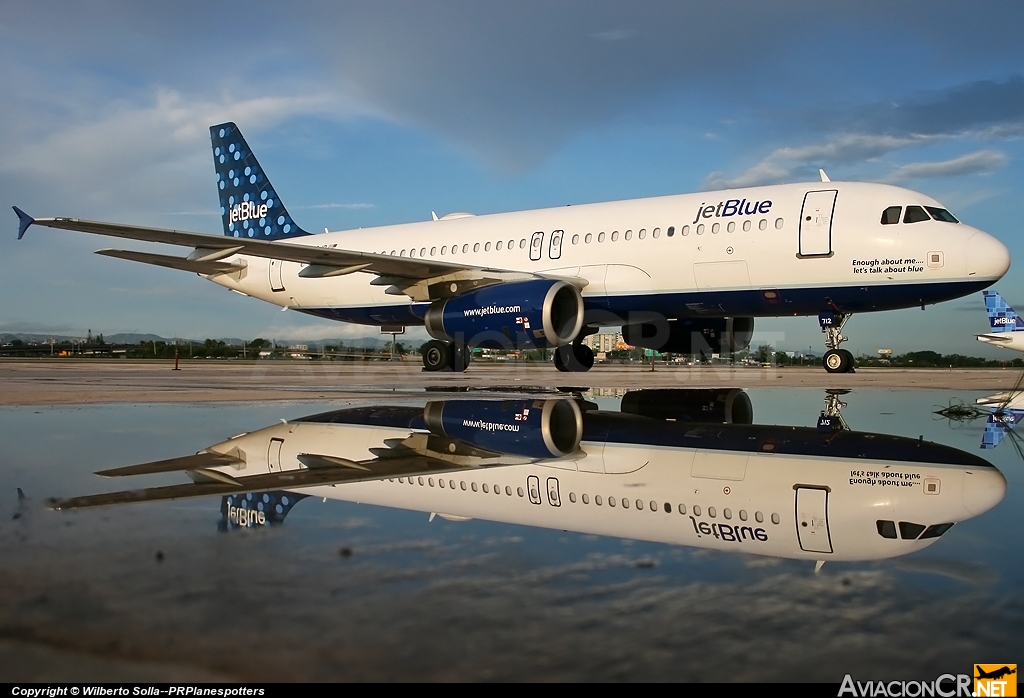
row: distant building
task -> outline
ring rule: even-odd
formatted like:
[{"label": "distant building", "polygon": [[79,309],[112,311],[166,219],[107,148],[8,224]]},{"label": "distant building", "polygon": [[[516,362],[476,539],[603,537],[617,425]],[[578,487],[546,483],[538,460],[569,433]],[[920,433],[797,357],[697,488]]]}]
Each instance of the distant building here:
[{"label": "distant building", "polygon": [[630,348],[623,343],[623,337],[621,332],[610,333],[602,332],[587,336],[584,341],[584,344],[589,347],[596,353],[604,353],[616,350],[622,348]]}]

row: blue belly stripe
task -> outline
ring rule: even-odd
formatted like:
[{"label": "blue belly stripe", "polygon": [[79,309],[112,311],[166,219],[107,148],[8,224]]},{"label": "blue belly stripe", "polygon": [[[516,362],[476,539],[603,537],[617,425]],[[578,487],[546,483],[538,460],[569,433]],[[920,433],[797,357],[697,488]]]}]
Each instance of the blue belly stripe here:
[{"label": "blue belly stripe", "polygon": [[[787,315],[812,316],[836,307],[845,312],[858,313],[892,310],[934,304],[976,293],[995,282],[988,280],[977,281],[907,284],[876,286],[838,286],[809,288],[709,291],[600,297],[584,297],[585,308],[600,324],[616,324],[615,318],[627,319],[634,313],[654,313],[670,318],[739,316],[770,317]],[[397,324],[410,326],[421,325],[429,303],[410,303],[405,305],[325,308],[293,308],[309,315],[346,322],[369,325]],[[607,322],[601,317],[602,313],[608,313]]]}]

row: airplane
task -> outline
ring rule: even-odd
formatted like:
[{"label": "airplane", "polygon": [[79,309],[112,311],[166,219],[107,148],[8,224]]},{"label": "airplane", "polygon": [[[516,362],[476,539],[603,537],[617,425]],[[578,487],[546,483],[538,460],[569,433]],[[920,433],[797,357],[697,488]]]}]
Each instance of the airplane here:
[{"label": "airplane", "polygon": [[987,290],[983,293],[992,333],[976,335],[977,340],[1007,349],[1024,352],[1024,321],[1002,297],[998,292]]},{"label": "airplane", "polygon": [[985,459],[944,445],[903,437],[838,429],[754,424],[750,400],[742,390],[642,390],[626,394],[617,413],[572,396],[432,400],[423,407],[384,405],[345,408],[285,422],[230,438],[190,456],[100,471],[107,478],[183,471],[193,482],[54,500],[51,506],[60,510],[220,494],[224,529],[279,524],[296,503],[308,496],[419,511],[454,521],[477,519],[735,552],[814,561],[883,559],[910,553],[931,545],[957,522],[980,515],[1004,499],[1006,478]]},{"label": "airplane", "polygon": [[882,183],[833,182],[820,170],[821,182],[747,188],[485,215],[454,213],[429,221],[312,235],[295,223],[237,126],[229,122],[210,127],[224,236],[64,218],[34,218],[17,207],[19,240],[34,225],[193,248],[186,257],[119,249],[100,249],[97,254],[193,272],[233,291],[317,317],[389,328],[423,325],[431,338],[421,351],[425,370],[466,370],[473,347],[512,349],[552,348],[558,371],[587,371],[594,365],[594,353],[582,341],[603,326],[620,326],[629,345],[671,353],[726,353],[750,346],[755,317],[817,315],[825,340],[824,368],[833,373],[853,370],[853,353],[841,348],[843,328],[851,314],[930,305],[982,290],[1003,276],[1011,262],[1007,248],[993,236],[961,222],[933,198]]},{"label": "airplane", "polygon": [[1009,666],[1005,665],[988,673],[979,667],[977,667],[978,675],[974,678],[981,679],[1001,679],[1006,676],[1014,674],[1017,672],[1016,668],[1012,669]]}]

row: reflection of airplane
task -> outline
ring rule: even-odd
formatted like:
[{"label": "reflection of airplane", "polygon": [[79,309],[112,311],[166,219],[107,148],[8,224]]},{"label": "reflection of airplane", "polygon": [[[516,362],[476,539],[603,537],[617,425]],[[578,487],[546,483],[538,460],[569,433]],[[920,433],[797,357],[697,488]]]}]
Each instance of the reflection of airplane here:
[{"label": "reflection of airplane", "polygon": [[1024,351],[1024,319],[1017,315],[1013,308],[995,291],[984,291],[983,293],[992,333],[976,335],[978,340],[1004,348],[1020,351]]},{"label": "reflection of airplane", "polygon": [[430,402],[425,407],[383,406],[350,408],[280,423],[224,441],[192,456],[105,471],[108,477],[185,470],[194,483],[79,497],[54,503],[59,509],[217,494],[231,497],[221,508],[234,526],[280,520],[296,498],[289,492],[435,513],[450,519],[476,518],[621,537],[802,559],[870,559],[897,556],[928,546],[955,523],[987,511],[1004,497],[1003,474],[979,457],[942,445],[889,435],[747,424],[751,419],[750,404],[742,390],[678,390],[674,410],[665,391],[635,391],[622,401],[627,411],[608,412],[568,399],[457,400]]},{"label": "reflection of airplane", "polygon": [[1016,669],[1012,669],[1008,666],[1004,666],[1000,668],[987,673],[979,667],[977,668],[978,674],[975,678],[980,679],[1000,679],[1006,676],[1016,673]]},{"label": "reflection of airplane", "polygon": [[62,218],[34,219],[18,209],[20,239],[31,224],[193,248],[187,257],[123,250],[100,250],[100,254],[197,273],[236,292],[324,318],[381,326],[424,325],[433,339],[422,354],[427,370],[466,369],[469,347],[516,349],[559,347],[554,360],[559,370],[586,371],[595,358],[581,340],[602,326],[621,326],[628,344],[674,353],[719,353],[747,347],[756,317],[818,314],[827,349],[822,362],[831,373],[851,370],[853,354],[841,348],[843,326],[852,313],[930,305],[983,289],[1007,272],[1009,252],[996,238],[960,222],[930,197],[888,185],[823,181],[488,215],[450,214],[438,220],[312,236],[295,224],[237,127],[229,122],[211,128],[224,235],[216,236]]},{"label": "reflection of airplane", "polygon": [[[981,449],[994,449],[1024,417],[1024,393],[1018,380],[1018,384],[1013,390],[977,399],[976,404],[990,410],[982,440]],[[983,293],[992,333],[977,335],[978,340],[1004,348],[1020,351],[1024,351],[1024,321],[1004,299],[997,292],[985,290]]]}]

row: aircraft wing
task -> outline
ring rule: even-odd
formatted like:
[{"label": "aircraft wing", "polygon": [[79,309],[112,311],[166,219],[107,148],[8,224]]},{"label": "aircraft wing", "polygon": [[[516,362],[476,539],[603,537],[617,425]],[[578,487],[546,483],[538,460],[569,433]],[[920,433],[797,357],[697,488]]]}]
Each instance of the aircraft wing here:
[{"label": "aircraft wing", "polygon": [[[29,226],[35,225],[127,239],[195,248],[186,258],[121,250],[100,250],[100,254],[210,275],[235,272],[241,268],[237,263],[220,261],[237,254],[288,261],[309,265],[298,273],[304,278],[322,278],[361,272],[378,275],[375,285],[391,286],[387,291],[394,295],[408,295],[418,301],[434,300],[470,289],[514,279],[538,278],[538,275],[510,270],[461,264],[428,259],[400,257],[285,241],[271,241],[99,222],[70,218],[33,218],[14,206],[20,220],[18,239],[22,238]],[[563,279],[582,288],[588,283],[582,279]],[[316,239],[313,235],[302,240]]]},{"label": "aircraft wing", "polygon": [[328,455],[304,454],[297,456],[304,468],[242,476],[219,470],[210,470],[211,466],[228,464],[240,460],[229,455],[204,452],[196,455],[102,471],[98,475],[115,476],[184,471],[194,480],[190,483],[50,500],[53,509],[72,509],[141,502],[164,501],[214,495],[229,495],[281,490],[298,490],[310,487],[342,484],[447,472],[460,472],[469,469],[448,461],[408,452],[359,462]]}]

